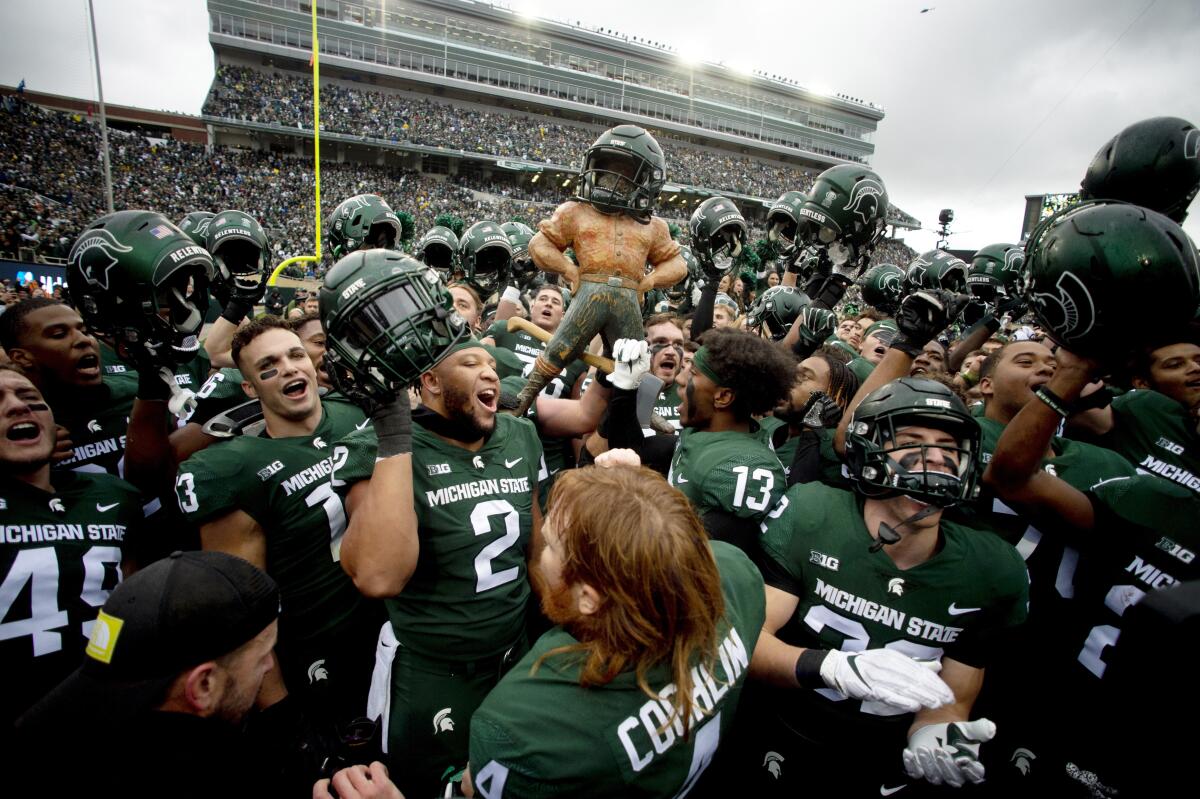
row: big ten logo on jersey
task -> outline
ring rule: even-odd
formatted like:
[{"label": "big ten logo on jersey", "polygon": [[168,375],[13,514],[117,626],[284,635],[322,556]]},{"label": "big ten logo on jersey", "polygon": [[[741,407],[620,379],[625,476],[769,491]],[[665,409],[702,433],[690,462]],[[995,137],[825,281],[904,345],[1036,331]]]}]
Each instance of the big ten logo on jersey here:
[{"label": "big ten logo on jersey", "polygon": [[257,472],[258,477],[261,481],[265,481],[284,468],[284,464],[280,460],[276,460]]},{"label": "big ten logo on jersey", "polygon": [[1158,447],[1165,449],[1173,454],[1180,455],[1184,454],[1184,448],[1183,446],[1164,437],[1159,437],[1156,443]]},{"label": "big ten logo on jersey", "polygon": [[840,568],[840,563],[839,559],[820,552],[815,550],[810,550],[810,562],[814,564],[822,566],[836,572]]}]

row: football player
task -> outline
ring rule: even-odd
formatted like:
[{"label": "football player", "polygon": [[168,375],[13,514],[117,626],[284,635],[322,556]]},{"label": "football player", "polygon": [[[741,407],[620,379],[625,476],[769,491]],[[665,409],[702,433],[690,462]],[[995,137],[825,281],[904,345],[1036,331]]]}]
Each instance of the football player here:
[{"label": "football player", "polygon": [[[775,687],[755,695],[756,723],[746,729],[749,761],[762,785],[887,795],[917,779],[956,785],[983,780],[978,747],[994,735],[995,726],[986,719],[970,721],[972,705],[1002,633],[1023,621],[1028,597],[1024,568],[1015,549],[996,538],[944,520],[942,508],[972,498],[978,477],[978,428],[960,401],[944,385],[906,377],[876,388],[884,374],[874,374],[857,396],[858,406],[843,424],[849,431],[845,455],[857,493],[814,482],[792,486],[766,519],[760,543],[767,590],[767,620],[752,662],[752,675]],[[917,661],[940,663],[940,680]]]},{"label": "football player", "polygon": [[563,474],[552,493],[543,532],[545,546],[531,568],[545,614],[556,624],[496,686],[470,720],[470,795],[509,799],[557,794],[581,797],[679,796],[696,788],[729,732],[764,614],[763,580],[746,555],[726,543],[710,542],[687,499],[651,470],[616,466],[611,468],[589,467]]},{"label": "football player", "polygon": [[[1024,721],[1016,744],[1037,758],[1026,758],[1026,769],[1008,774],[1014,787],[1048,788],[1056,795],[1103,796],[1141,794],[1143,763],[1129,763],[1123,736],[1113,734],[1108,710],[1115,704],[1131,701],[1125,690],[1111,688],[1108,680],[1114,647],[1121,648],[1122,618],[1148,593],[1200,578],[1195,555],[1200,545],[1195,519],[1200,511],[1200,500],[1192,490],[1152,474],[1112,478],[1083,491],[1041,467],[1042,456],[1071,405],[1079,400],[1082,390],[1100,370],[1098,362],[1058,348],[1056,372],[1015,415],[1000,437],[985,479],[1005,502],[1034,521],[1054,543],[1076,548],[1077,556],[1066,562],[1071,601],[1035,607],[1031,619],[1043,677],[1010,696],[1014,716]],[[1063,584],[1063,567],[1030,572],[1042,594],[1050,595]],[[1056,734],[1054,719],[1073,718],[1072,734]],[[1153,649],[1134,654],[1139,661],[1162,654]]]},{"label": "football player", "polygon": [[788,395],[774,409],[773,416],[788,426],[788,439],[775,449],[787,476],[787,486],[821,479],[830,485],[841,482],[842,462],[833,448],[833,435],[837,425],[859,386],[859,380],[845,363],[826,351],[819,351],[796,364],[796,379]]},{"label": "football player", "polygon": [[299,337],[278,317],[263,316],[239,328],[232,342],[232,356],[243,377],[243,391],[260,402],[265,426],[260,434],[239,434],[203,449],[180,464],[174,484],[178,505],[188,520],[199,528],[203,548],[237,555],[267,571],[279,583],[282,601],[277,652],[280,668],[271,682],[276,696],[283,692],[278,678],[318,725],[341,727],[363,714],[372,665],[371,650],[383,609],[360,594],[339,565],[339,554],[346,523],[345,511],[329,480],[334,467],[348,456],[335,442],[368,422],[361,409],[344,399],[319,398],[315,366]]},{"label": "football player", "polygon": [[[79,665],[99,608],[136,559],[134,548],[142,518],[142,502],[135,487],[101,471],[51,471],[51,456],[55,448],[56,430],[54,414],[35,384],[10,365],[0,366],[0,515],[3,538],[0,542],[0,655],[4,657],[7,688],[0,699],[0,722],[7,732],[17,717]],[[63,327],[67,340],[78,333],[72,328]]]},{"label": "football player", "polygon": [[[349,523],[342,551],[342,566],[363,594],[386,599],[389,621],[382,627],[369,709],[372,717],[381,719],[393,776],[408,795],[430,795],[466,765],[469,722],[477,705],[527,647],[524,629],[529,594],[526,564],[536,545],[540,519],[538,481],[545,470],[537,429],[526,419],[497,413],[501,387],[490,350],[470,337],[435,272],[400,254],[364,253],[339,262],[326,278],[321,302],[329,349],[328,366],[336,385],[345,379],[373,409],[372,425],[342,440],[347,456],[337,464],[333,483],[345,494]],[[569,436],[580,431],[553,430],[554,412],[542,404],[572,402],[539,396],[535,405],[542,429]],[[409,411],[407,386],[419,382],[422,408]]]},{"label": "football player", "polygon": [[[1116,450],[1137,466],[1200,494],[1200,443],[1196,421],[1200,400],[1200,347],[1184,329],[1192,322],[1200,297],[1200,264],[1194,244],[1175,222],[1150,210],[1112,201],[1088,201],[1072,207],[1042,222],[1027,242],[1024,280],[1034,313],[1053,339],[1084,357],[1114,359],[1128,353],[1136,355],[1134,390],[1104,407],[1072,415],[1070,431]],[[1123,307],[1156,307],[1154,329],[1131,330]],[[1134,265],[1129,252],[1139,254]]]},{"label": "football player", "polygon": [[859,354],[853,358],[848,365],[861,382],[865,380],[877,364],[882,360],[892,340],[898,332],[895,322],[889,319],[875,322],[870,325],[864,333],[859,348]]},{"label": "football player", "polygon": [[684,367],[684,335],[678,317],[672,314],[657,314],[647,319],[644,326],[646,339],[650,349],[650,373],[664,381],[664,386],[654,406],[653,412],[667,421],[676,430],[680,429],[678,385],[675,380]]},{"label": "football player", "polygon": [[757,535],[758,524],[786,488],[782,464],[760,434],[755,418],[773,409],[793,385],[795,371],[790,359],[765,339],[747,333],[718,328],[707,333],[693,358],[679,410],[682,429],[679,436],[644,437],[628,410],[627,398],[614,396],[608,423],[609,447],[632,449],[687,496],[712,537],[748,549]]}]

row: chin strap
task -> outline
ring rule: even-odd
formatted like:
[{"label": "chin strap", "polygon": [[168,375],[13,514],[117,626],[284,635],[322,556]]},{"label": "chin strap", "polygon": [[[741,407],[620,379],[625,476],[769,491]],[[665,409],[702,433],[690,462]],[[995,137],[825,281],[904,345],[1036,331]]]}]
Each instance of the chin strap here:
[{"label": "chin strap", "polygon": [[894,527],[882,521],[879,527],[876,541],[869,548],[869,552],[874,553],[879,551],[886,545],[891,545],[899,542],[901,537],[898,531],[902,527],[912,524],[942,510],[938,505],[928,505],[899,523]]}]

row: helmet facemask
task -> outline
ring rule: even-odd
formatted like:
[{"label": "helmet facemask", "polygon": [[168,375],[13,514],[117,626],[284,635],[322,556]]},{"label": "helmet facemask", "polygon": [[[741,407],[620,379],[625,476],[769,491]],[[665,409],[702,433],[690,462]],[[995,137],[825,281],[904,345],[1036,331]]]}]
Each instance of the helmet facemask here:
[{"label": "helmet facemask", "polygon": [[[853,419],[848,429],[848,447],[851,453],[852,471],[863,494],[876,499],[903,495],[930,505],[948,507],[974,498],[979,475],[976,466],[980,442],[978,429],[973,430],[955,417],[896,411],[867,420]],[[922,443],[896,444],[900,431],[913,425],[947,431],[955,436],[956,446]],[[942,461],[951,467],[949,471],[937,468],[931,461],[928,453],[934,449],[942,451]]]},{"label": "helmet facemask", "polygon": [[264,267],[264,254],[258,245],[244,239],[227,239],[212,253],[217,271],[217,277],[212,286],[212,294],[222,305],[226,304],[231,296],[252,296],[258,292],[267,276]]},{"label": "helmet facemask", "polygon": [[631,152],[613,147],[595,147],[588,152],[585,158],[584,168],[580,174],[581,188],[580,197],[605,211],[614,212],[629,212],[639,218],[649,219],[652,203],[656,193],[651,187],[664,179],[661,170],[639,158]]},{"label": "helmet facemask", "polygon": [[485,245],[474,254],[470,279],[482,289],[482,295],[486,298],[496,291],[501,284],[506,281],[509,274],[511,259],[510,250],[506,247],[494,244]]},{"label": "helmet facemask", "polygon": [[208,280],[202,268],[190,269],[178,269],[161,283],[146,297],[141,300],[142,313],[133,315],[140,323],[127,322],[120,326],[122,338],[128,348],[145,350],[154,360],[183,364],[195,357],[200,347],[198,335],[203,325],[208,303]]}]

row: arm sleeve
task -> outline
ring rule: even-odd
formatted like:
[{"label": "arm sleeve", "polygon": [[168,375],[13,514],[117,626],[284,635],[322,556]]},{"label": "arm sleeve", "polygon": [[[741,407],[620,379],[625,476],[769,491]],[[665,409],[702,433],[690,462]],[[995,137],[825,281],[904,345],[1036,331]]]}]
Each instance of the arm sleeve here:
[{"label": "arm sleeve", "polygon": [[704,333],[713,327],[713,317],[716,293],[716,285],[708,281],[702,288],[693,321],[691,333],[691,340],[696,341]]},{"label": "arm sleeve", "polygon": [[538,229],[557,248],[564,250],[573,245],[575,233],[575,223],[573,211],[576,203],[568,202],[558,206],[550,218],[539,222]]},{"label": "arm sleeve", "polygon": [[669,472],[671,458],[678,440],[676,436],[657,435],[645,436],[636,416],[636,391],[613,389],[605,417],[600,426],[610,449],[627,448],[636,452],[645,466],[665,475]]},{"label": "arm sleeve", "polygon": [[703,513],[702,522],[711,539],[732,544],[753,557],[754,553],[757,548],[757,541],[760,531],[760,525],[756,520],[737,516],[731,513],[716,508]]}]

